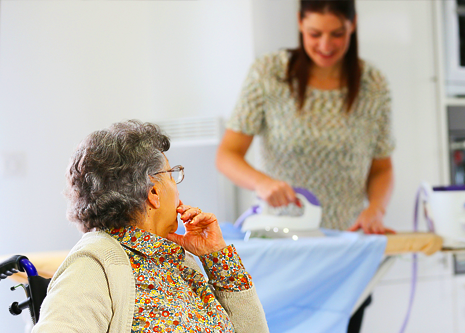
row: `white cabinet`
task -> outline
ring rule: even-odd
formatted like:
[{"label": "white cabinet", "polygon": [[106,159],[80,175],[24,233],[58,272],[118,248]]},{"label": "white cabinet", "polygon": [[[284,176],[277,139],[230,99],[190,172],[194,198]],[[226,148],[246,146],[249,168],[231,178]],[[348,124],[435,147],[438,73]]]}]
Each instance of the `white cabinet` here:
[{"label": "white cabinet", "polygon": [[455,304],[454,313],[456,320],[456,332],[465,332],[465,274],[460,276],[456,276],[454,280],[454,284],[453,285],[454,289],[453,293],[455,299],[454,306]]},{"label": "white cabinet", "polygon": [[[436,332],[445,333],[456,333],[465,332],[454,330],[454,322],[453,305],[451,299],[451,295],[453,288],[452,278],[440,278],[442,279],[424,280],[418,281],[415,299],[409,321],[405,333],[432,333]],[[366,309],[362,332],[365,333],[373,332],[380,333],[399,333],[407,311],[410,289],[410,285],[407,281],[403,283],[388,283],[379,285],[375,290],[373,294],[373,302],[371,306]]]},{"label": "white cabinet", "polygon": [[[465,323],[465,279],[461,280],[462,284],[458,283],[459,279],[453,275],[453,271],[450,254],[438,253],[430,257],[419,255],[418,260],[418,277],[415,295],[410,317],[405,333],[432,333],[436,332],[445,333],[464,333],[465,330],[457,328]],[[412,255],[404,255],[399,257],[389,272],[380,282],[373,292],[373,302],[366,310],[361,333],[395,333],[400,332],[408,307],[411,289]],[[460,307],[457,302],[461,302],[462,323],[459,323],[459,317],[454,309]],[[458,286],[461,286],[462,297],[456,297]]]}]

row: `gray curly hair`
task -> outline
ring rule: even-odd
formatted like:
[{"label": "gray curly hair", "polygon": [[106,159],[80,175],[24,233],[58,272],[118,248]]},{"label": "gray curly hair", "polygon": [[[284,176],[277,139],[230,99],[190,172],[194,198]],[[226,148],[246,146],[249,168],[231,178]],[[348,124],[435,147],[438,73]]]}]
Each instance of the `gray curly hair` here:
[{"label": "gray curly hair", "polygon": [[156,181],[161,181],[160,177],[155,174],[163,169],[165,162],[164,152],[168,150],[170,146],[169,138],[163,134],[157,125],[149,123],[143,123],[137,120],[131,120],[124,122],[116,123],[107,129],[96,131],[92,133],[81,142],[71,159],[66,175],[67,183],[65,194],[69,201],[67,216],[70,221],[78,223],[79,228],[86,232],[96,228],[119,228],[135,224],[137,218],[140,214],[145,212],[148,193],[153,184],[149,176]]}]

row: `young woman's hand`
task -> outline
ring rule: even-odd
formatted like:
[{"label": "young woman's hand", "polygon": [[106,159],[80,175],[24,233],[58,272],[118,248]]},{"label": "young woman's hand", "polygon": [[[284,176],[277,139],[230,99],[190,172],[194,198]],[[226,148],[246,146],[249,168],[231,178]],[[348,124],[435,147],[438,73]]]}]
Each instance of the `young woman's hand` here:
[{"label": "young woman's hand", "polygon": [[259,197],[273,207],[277,207],[286,206],[291,203],[294,203],[300,207],[300,203],[296,196],[294,191],[292,187],[284,181],[276,180],[270,177],[266,177],[259,181],[256,187],[256,192]]},{"label": "young woman's hand", "polygon": [[383,225],[383,218],[384,214],[383,210],[373,206],[369,206],[364,210],[361,213],[354,224],[347,231],[356,231],[362,229],[365,234],[375,234],[396,233],[394,230],[387,228]]},{"label": "young woman's hand", "polygon": [[177,212],[182,215],[180,217],[184,224],[186,231],[184,235],[180,235],[172,233],[167,235],[167,239],[168,239],[180,245],[188,251],[198,256],[212,253],[220,250],[226,247],[216,216],[214,214],[202,212],[199,208],[181,204],[177,208]]}]

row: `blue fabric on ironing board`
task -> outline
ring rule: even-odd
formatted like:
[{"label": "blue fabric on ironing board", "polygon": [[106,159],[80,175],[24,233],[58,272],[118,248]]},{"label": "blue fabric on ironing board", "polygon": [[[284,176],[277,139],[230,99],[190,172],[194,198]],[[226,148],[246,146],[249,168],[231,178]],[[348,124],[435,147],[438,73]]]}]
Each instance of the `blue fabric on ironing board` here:
[{"label": "blue fabric on ironing board", "polygon": [[[240,229],[235,227],[232,223],[228,222],[220,222],[219,224],[222,231],[222,232],[224,239],[233,240],[243,240],[245,236],[245,233],[241,232],[241,230]],[[178,234],[179,234],[183,235],[185,232],[185,228],[182,222],[178,221],[178,228],[176,232]]]},{"label": "blue fabric on ironing board", "polygon": [[[244,235],[230,223],[219,223],[227,244],[234,244],[247,270],[251,275],[261,301],[264,308],[271,333],[298,333],[302,332],[323,333],[346,333],[353,306],[373,276],[382,260],[387,240],[385,236],[363,234],[321,229],[327,237],[315,238],[299,238],[298,242],[291,239],[252,239],[243,242]],[[177,231],[183,234],[183,229]]]},{"label": "blue fabric on ironing board", "polygon": [[[237,250],[247,270],[251,274],[259,296],[265,311],[271,333],[278,332],[295,333],[299,332],[326,333],[345,333],[354,305],[377,269],[383,257],[387,239],[383,236],[326,230],[322,230],[328,237],[299,239],[297,242],[290,239],[252,239],[248,241],[226,239],[226,243],[234,243]],[[223,235],[231,235],[230,230]]]}]

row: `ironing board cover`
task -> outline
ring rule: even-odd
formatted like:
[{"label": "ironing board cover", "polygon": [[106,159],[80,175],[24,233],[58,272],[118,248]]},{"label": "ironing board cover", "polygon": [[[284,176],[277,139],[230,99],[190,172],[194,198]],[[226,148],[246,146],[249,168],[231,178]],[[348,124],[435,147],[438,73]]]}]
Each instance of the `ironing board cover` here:
[{"label": "ironing board cover", "polygon": [[243,236],[227,224],[223,224],[222,229],[226,242],[234,244],[246,268],[251,275],[264,308],[271,333],[276,332],[296,333],[301,332],[341,333],[346,332],[352,308],[377,269],[383,257],[386,245],[386,237],[328,230],[322,230],[329,237],[300,239],[296,241],[289,239],[252,239],[246,242],[238,238]]}]

